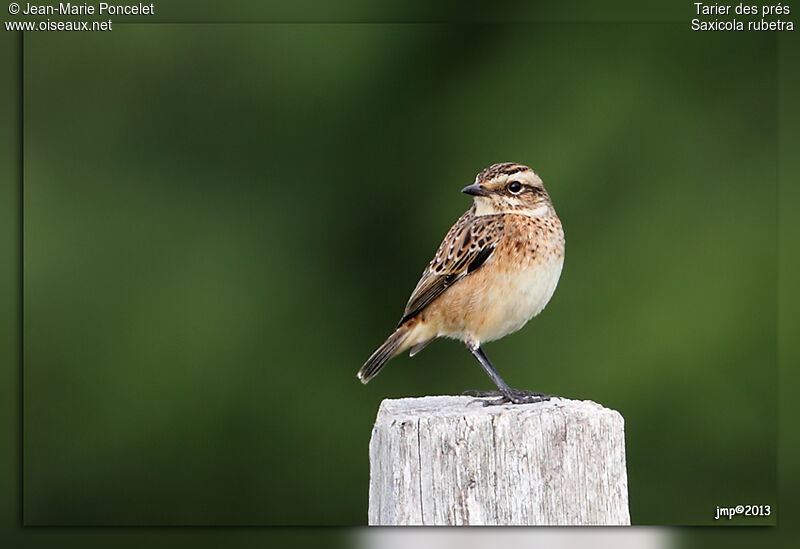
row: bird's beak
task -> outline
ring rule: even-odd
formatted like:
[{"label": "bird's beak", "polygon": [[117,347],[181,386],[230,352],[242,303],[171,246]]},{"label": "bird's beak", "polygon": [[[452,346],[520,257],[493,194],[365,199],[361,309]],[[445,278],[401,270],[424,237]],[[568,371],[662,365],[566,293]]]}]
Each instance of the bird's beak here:
[{"label": "bird's beak", "polygon": [[465,187],[460,191],[463,193],[475,196],[486,196],[490,194],[488,190],[484,187],[479,184],[475,183]]}]

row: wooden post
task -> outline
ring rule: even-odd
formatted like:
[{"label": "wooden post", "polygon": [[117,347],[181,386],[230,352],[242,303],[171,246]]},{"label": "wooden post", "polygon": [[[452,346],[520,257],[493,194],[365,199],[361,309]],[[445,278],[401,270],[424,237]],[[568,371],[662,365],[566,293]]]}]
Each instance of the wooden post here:
[{"label": "wooden post", "polygon": [[630,525],[624,438],[624,421],[621,415],[594,402],[557,399],[537,404],[482,407],[472,396],[433,396],[382,401],[370,441],[369,525]]}]

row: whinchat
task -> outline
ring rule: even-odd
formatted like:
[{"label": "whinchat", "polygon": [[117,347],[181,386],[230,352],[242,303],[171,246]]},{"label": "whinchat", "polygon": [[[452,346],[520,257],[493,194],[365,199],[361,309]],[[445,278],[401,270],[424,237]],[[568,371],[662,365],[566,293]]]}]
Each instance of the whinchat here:
[{"label": "whinchat", "polygon": [[474,183],[461,190],[474,197],[473,204],[451,227],[412,293],[396,330],[369,358],[356,375],[364,384],[375,376],[389,359],[409,349],[412,357],[438,336],[462,340],[496,385],[498,391],[472,392],[478,396],[500,396],[484,404],[539,402],[551,398],[541,393],[513,389],[500,377],[481,347],[483,343],[495,340],[518,330],[543,310],[555,291],[563,267],[565,242],[561,223],[539,176],[527,166],[515,163],[499,163],[486,168],[477,175]]}]

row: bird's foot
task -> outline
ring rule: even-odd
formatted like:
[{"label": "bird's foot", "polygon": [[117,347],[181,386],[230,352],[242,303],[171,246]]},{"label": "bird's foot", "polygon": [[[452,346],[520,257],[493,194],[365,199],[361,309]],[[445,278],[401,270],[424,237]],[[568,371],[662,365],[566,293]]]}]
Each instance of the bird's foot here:
[{"label": "bird's foot", "polygon": [[491,400],[478,400],[474,402],[479,402],[484,406],[500,405],[508,403],[517,404],[525,404],[542,402],[547,401],[557,396],[555,395],[550,395],[532,391],[512,389],[504,390],[483,391],[473,390],[464,391],[462,395],[474,396],[479,398],[486,397],[499,397]]},{"label": "bird's foot", "polygon": [[462,391],[461,395],[465,396],[484,397],[500,396],[502,394],[497,390],[485,391],[473,389]]}]

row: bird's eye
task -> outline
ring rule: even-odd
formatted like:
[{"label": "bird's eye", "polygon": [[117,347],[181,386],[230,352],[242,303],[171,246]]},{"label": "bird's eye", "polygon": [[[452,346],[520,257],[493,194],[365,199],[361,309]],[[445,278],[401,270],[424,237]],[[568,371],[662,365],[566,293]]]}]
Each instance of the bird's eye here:
[{"label": "bird's eye", "polygon": [[522,184],[517,181],[513,181],[509,183],[507,187],[510,192],[514,194],[519,194],[522,190]]}]

